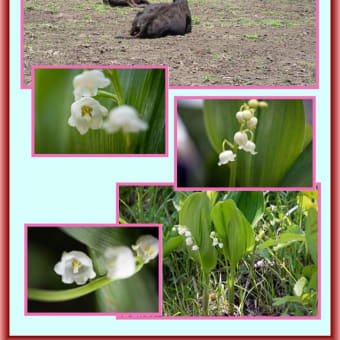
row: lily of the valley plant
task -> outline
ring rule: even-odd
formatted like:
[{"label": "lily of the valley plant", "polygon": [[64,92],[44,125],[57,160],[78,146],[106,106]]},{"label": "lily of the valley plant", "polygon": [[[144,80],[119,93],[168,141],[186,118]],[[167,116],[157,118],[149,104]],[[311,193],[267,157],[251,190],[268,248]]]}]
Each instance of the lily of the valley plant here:
[{"label": "lily of the valley plant", "polygon": [[54,267],[55,273],[60,276],[63,283],[68,284],[76,283],[79,287],[71,289],[55,291],[28,288],[28,298],[33,300],[51,302],[64,301],[77,298],[92,292],[114,281],[129,278],[141,270],[143,266],[158,256],[159,249],[158,246],[158,239],[151,235],[143,235],[136,240],[136,244],[130,247],[126,246],[117,246],[104,249],[103,256],[106,271],[106,275],[96,278],[97,274],[94,270],[91,258],[83,252],[75,250],[63,253],[60,260]]},{"label": "lily of the valley plant", "polygon": [[[75,102],[71,106],[71,115],[68,121],[69,126],[76,128],[81,135],[86,134],[89,129],[97,130],[102,128],[106,133],[111,134],[115,133],[121,130],[125,133],[136,133],[147,130],[148,126],[146,122],[139,118],[139,114],[136,109],[128,105],[124,105],[122,89],[117,70],[113,69],[108,69],[104,70],[105,74],[100,70],[96,70],[85,71],[74,78],[73,82]],[[93,97],[98,97],[109,98],[119,105],[109,112],[107,108],[103,106]],[[108,87],[112,83],[115,93],[108,92],[100,89]]]},{"label": "lily of the valley plant", "polygon": [[236,168],[237,156],[238,150],[242,150],[251,154],[255,156],[258,153],[255,151],[256,147],[254,140],[254,134],[258,121],[255,115],[257,108],[264,109],[268,107],[267,103],[263,101],[259,101],[256,99],[252,99],[247,102],[249,103],[244,103],[236,114],[236,118],[240,125],[239,131],[234,134],[234,140],[232,144],[226,137],[222,143],[222,151],[219,155],[219,159],[218,164],[220,166],[230,163],[230,171],[231,171],[229,183],[229,187],[234,187],[236,180]]}]

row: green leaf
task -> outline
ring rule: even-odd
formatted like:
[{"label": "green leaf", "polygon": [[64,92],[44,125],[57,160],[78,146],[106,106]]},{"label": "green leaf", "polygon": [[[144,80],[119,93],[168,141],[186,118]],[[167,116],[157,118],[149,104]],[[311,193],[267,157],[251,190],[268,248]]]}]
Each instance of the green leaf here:
[{"label": "green leaf", "polygon": [[305,242],[306,239],[304,234],[302,233],[299,234],[295,233],[285,232],[281,234],[277,240],[273,240],[271,239],[266,241],[262,243],[259,247],[260,250],[265,249],[270,247],[274,247],[275,252],[276,251],[280,249],[288,246],[296,242],[300,241]]},{"label": "green leaf", "polygon": [[318,263],[318,214],[316,208],[310,208],[308,211],[308,215],[306,219],[306,223],[305,228],[308,251],[310,254],[315,265],[319,264]]},{"label": "green leaf", "polygon": [[170,255],[170,253],[180,246],[183,242],[183,238],[180,236],[175,236],[177,237],[172,237],[165,241],[164,240],[163,247],[163,258],[164,258]]},{"label": "green leaf", "polygon": [[216,266],[217,258],[217,254],[216,249],[212,246],[212,242],[209,236],[211,231],[211,222],[210,215],[211,211],[210,200],[204,191],[199,193],[194,193],[187,197],[181,210],[179,216],[179,224],[188,228],[192,235],[195,243],[199,246],[199,250],[195,251],[191,251],[191,246],[187,248],[192,257],[199,263],[200,263],[204,272],[208,273]]},{"label": "green leaf", "polygon": [[224,245],[223,250],[225,256],[230,262],[231,266],[235,268],[240,260],[253,248],[255,241],[255,237],[254,232],[249,223],[240,210],[236,206],[235,202],[231,199],[226,201],[217,203],[213,209],[211,214],[215,227],[218,236],[222,241]]},{"label": "green leaf", "polygon": [[[313,180],[313,174],[311,170],[313,167],[313,144],[311,141],[300,155],[299,155],[298,159],[294,162],[292,166],[285,175],[280,184],[280,186],[284,187],[297,186],[304,187],[308,187],[312,186]],[[294,183],[294,185],[291,184]]]},{"label": "green leaf", "polygon": [[[149,128],[145,132],[129,134],[130,146],[127,145],[127,136],[121,132],[113,134],[108,134],[103,130],[90,130],[84,135],[80,135],[78,131],[68,125],[71,104],[74,102],[72,81],[74,76],[82,72],[82,70],[62,69],[36,69],[35,77],[35,152],[39,154],[58,154],[63,153],[68,154],[77,153],[84,154],[93,153],[97,154],[106,153],[118,154],[123,153],[165,153],[165,71],[161,69],[119,69],[118,72],[123,92],[124,104],[131,105],[138,111],[140,118],[148,122]],[[110,110],[118,104],[107,98],[96,96],[97,100]],[[105,91],[114,92],[111,84]]]},{"label": "green leaf", "polygon": [[70,236],[91,248],[99,252],[103,253],[107,247],[124,245],[129,246],[137,239],[138,234],[136,229],[132,234],[132,228],[129,233],[126,231],[126,227],[65,227],[59,228]]},{"label": "green leaf", "polygon": [[307,282],[308,282],[306,278],[305,277],[301,277],[295,284],[293,289],[296,296],[301,297],[302,294],[305,286],[306,286]]},{"label": "green leaf", "polygon": [[[305,133],[305,116],[303,100],[268,100],[268,108],[265,110],[259,110],[257,114],[258,124],[255,133],[256,150],[258,153],[254,156],[241,150],[237,152],[237,186],[278,186],[283,178],[302,152]],[[235,115],[239,110],[244,101],[236,100],[204,100],[204,118],[207,131],[210,140],[217,153],[222,152],[222,143],[225,138],[232,142],[235,132],[239,130],[240,125],[236,119]],[[298,181],[294,178],[286,185],[293,186],[298,186]],[[304,175],[309,176],[312,171],[312,166]]]},{"label": "green leaf", "polygon": [[252,192],[238,191],[234,191],[229,194],[227,198],[234,200],[237,206],[242,212],[247,219],[250,224],[254,227],[263,215],[265,210],[264,201],[264,197],[263,192],[251,191]]},{"label": "green leaf", "polygon": [[277,298],[276,297],[274,304],[273,302],[273,306],[277,306],[285,304],[289,302],[294,302],[298,303],[303,304],[303,302],[301,298],[297,296],[283,296],[285,297]]}]

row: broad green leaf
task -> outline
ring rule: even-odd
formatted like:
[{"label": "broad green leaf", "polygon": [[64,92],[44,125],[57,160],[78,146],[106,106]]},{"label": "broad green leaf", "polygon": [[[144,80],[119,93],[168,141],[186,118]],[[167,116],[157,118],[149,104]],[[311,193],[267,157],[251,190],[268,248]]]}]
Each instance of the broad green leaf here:
[{"label": "broad green leaf", "polygon": [[264,242],[259,246],[259,249],[265,249],[270,247],[274,247],[274,250],[277,251],[277,250],[288,246],[296,242],[300,241],[305,242],[306,239],[304,234],[302,233],[299,234],[295,233],[283,232],[285,233],[280,234],[279,238],[277,240],[273,240],[271,239]]},{"label": "broad green leaf", "polygon": [[318,214],[316,208],[310,208],[308,211],[308,216],[306,217],[306,221],[305,230],[308,249],[308,251],[310,254],[315,265],[316,264],[317,266],[318,260]]},{"label": "broad green leaf", "polygon": [[309,265],[304,267],[302,273],[302,275],[310,279],[315,272],[317,272],[317,266],[313,264],[314,265]]},{"label": "broad green leaf", "polygon": [[225,256],[230,262],[231,266],[235,268],[240,260],[253,248],[255,241],[255,237],[254,232],[251,226],[240,210],[236,206],[235,202],[231,199],[226,201],[217,203],[213,209],[211,214],[218,236],[222,241],[224,245],[223,250]]},{"label": "broad green leaf", "polygon": [[[80,135],[78,131],[68,125],[71,104],[74,102],[72,81],[74,76],[82,72],[82,70],[62,69],[36,69],[35,74],[35,152],[41,154],[52,153],[56,154],[63,153],[165,153],[165,72],[161,69],[119,69],[118,71],[123,91],[124,104],[134,106],[142,119],[148,122],[149,127],[147,131],[136,134],[130,134],[130,147],[127,146],[126,137],[121,131],[114,134],[108,134],[102,130],[90,130],[84,135]],[[110,110],[117,105],[111,99],[96,97],[100,102]],[[112,84],[104,90],[113,91]]]},{"label": "broad green leaf", "polygon": [[167,240],[163,242],[163,258],[164,258],[170,255],[171,252],[180,246],[183,242],[183,238],[180,236],[175,236],[177,237],[172,237]]},{"label": "broad green leaf", "polygon": [[[302,100],[268,100],[268,108],[265,110],[259,110],[257,114],[258,124],[255,133],[256,152],[258,152],[255,157],[241,150],[237,152],[237,185],[242,186],[278,186],[287,172],[292,166],[302,152],[305,133],[305,114]],[[204,118],[207,131],[210,140],[217,153],[221,152],[223,140],[226,138],[232,142],[235,132],[239,130],[239,124],[236,119],[235,115],[244,101],[236,100],[204,100]],[[296,179],[292,178],[288,186],[298,186]],[[308,171],[312,174],[312,167]],[[309,177],[309,172],[304,174]]]},{"label": "broad green leaf", "polygon": [[277,306],[285,304],[289,302],[294,302],[298,303],[303,304],[303,302],[301,298],[297,296],[285,296],[281,298],[276,298],[274,304],[273,302],[273,306]]},{"label": "broad green leaf", "polygon": [[311,141],[309,144],[299,156],[297,160],[293,164],[292,166],[285,175],[280,184],[280,186],[284,187],[297,186],[304,187],[308,187],[312,186],[313,180],[313,174],[311,169],[313,168],[313,144]]},{"label": "broad green leaf", "polygon": [[317,290],[318,284],[318,274],[317,269],[312,275],[309,282],[308,287],[310,289],[312,289]]},{"label": "broad green leaf", "polygon": [[217,258],[217,254],[216,250],[212,245],[212,241],[209,236],[211,231],[211,225],[210,212],[211,214],[210,200],[204,191],[199,193],[194,193],[187,197],[180,212],[179,219],[179,224],[188,228],[192,235],[195,243],[199,246],[199,250],[195,251],[191,251],[191,247],[187,247],[188,251],[196,261],[202,265],[203,270],[207,273],[211,271],[216,266]]},{"label": "broad green leaf", "polygon": [[128,233],[126,229],[131,227],[66,227],[62,227],[61,230],[75,239],[99,252],[103,253],[107,247],[125,245],[130,246],[137,238],[139,234],[138,228],[131,228]]},{"label": "broad green leaf", "polygon": [[308,282],[306,278],[305,277],[301,277],[295,284],[293,289],[296,296],[301,297],[302,294],[305,286],[306,286],[307,282]]},{"label": "broad green leaf", "polygon": [[265,208],[264,203],[264,199],[263,192],[259,192],[253,191],[249,192],[241,191],[234,191],[229,194],[227,198],[234,200],[237,206],[242,212],[247,219],[250,224],[254,227],[261,218],[263,216]]}]

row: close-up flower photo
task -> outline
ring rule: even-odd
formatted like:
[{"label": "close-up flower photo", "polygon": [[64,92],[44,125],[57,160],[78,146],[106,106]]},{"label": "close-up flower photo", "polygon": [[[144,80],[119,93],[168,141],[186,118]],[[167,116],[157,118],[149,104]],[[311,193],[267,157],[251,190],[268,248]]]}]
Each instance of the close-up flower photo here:
[{"label": "close-up flower photo", "polygon": [[94,154],[143,154],[166,155],[166,70],[162,67],[157,68],[122,68],[118,69],[108,68],[103,69],[59,68],[34,68],[34,136],[33,155]]},{"label": "close-up flower photo", "polygon": [[294,98],[286,99],[236,98],[238,99],[218,98],[193,99],[180,96],[177,100],[177,166],[175,167],[177,187],[184,188],[252,187],[283,188],[290,187],[313,188],[314,140],[313,136],[314,118],[314,103],[312,97],[301,99]]},{"label": "close-up flower photo", "polygon": [[161,272],[160,239],[159,226],[129,226],[125,227],[109,226],[38,226],[30,225],[26,227],[27,243],[27,273],[25,289],[27,297],[27,305],[26,312],[30,315],[37,313],[88,313],[92,312],[103,313],[159,313],[159,292]]},{"label": "close-up flower photo", "polygon": [[170,186],[134,186],[124,185],[119,187],[119,223],[163,223],[163,315],[183,317],[187,316],[232,317],[320,317],[319,288],[320,284],[319,267],[319,189],[312,191],[176,191]]}]

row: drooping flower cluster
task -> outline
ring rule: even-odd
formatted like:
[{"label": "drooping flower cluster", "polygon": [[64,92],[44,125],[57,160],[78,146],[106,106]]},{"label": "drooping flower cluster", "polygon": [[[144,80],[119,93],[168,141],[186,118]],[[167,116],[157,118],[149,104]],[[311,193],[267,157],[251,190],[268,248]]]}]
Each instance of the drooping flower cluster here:
[{"label": "drooping flower cluster", "polygon": [[215,231],[213,231],[210,233],[210,237],[212,240],[212,246],[218,246],[219,248],[223,248],[224,245],[223,244],[218,238]]},{"label": "drooping flower cluster", "polygon": [[[75,102],[71,106],[71,115],[67,123],[72,127],[75,127],[81,135],[86,134],[89,129],[103,129],[110,134],[115,133],[121,130],[125,133],[136,133],[147,130],[148,124],[138,117],[138,113],[133,107],[126,105],[119,106],[113,109],[108,116],[108,112],[107,108],[101,105],[97,100],[92,97],[97,95],[99,89],[104,88],[110,85],[110,80],[105,77],[104,73],[100,70],[93,70],[84,72],[76,76],[73,81]],[[104,121],[107,116],[109,117]]]},{"label": "drooping flower cluster", "polygon": [[194,238],[191,233],[186,226],[176,225],[173,228],[173,230],[178,232],[178,234],[183,236],[184,238],[185,236],[185,243],[189,248],[190,246],[191,250],[196,251],[200,248],[199,247],[194,241]]},{"label": "drooping flower cluster", "polygon": [[[218,164],[219,166],[235,161],[236,157],[236,152],[237,148],[253,155],[258,154],[255,150],[256,146],[254,142],[254,131],[256,128],[258,120],[255,115],[257,108],[264,109],[268,107],[267,103],[263,101],[259,101],[256,99],[252,99],[240,107],[240,111],[236,113],[236,118],[241,125],[239,130],[234,135],[234,141],[233,145],[229,140],[225,139],[222,145],[223,150],[219,155],[219,160]],[[225,150],[226,143],[232,150]]]},{"label": "drooping flower cluster", "polygon": [[[106,271],[106,276],[113,280],[124,279],[132,276],[138,271],[136,263],[143,265],[149,262],[153,259],[157,257],[159,251],[158,244],[158,239],[150,235],[143,235],[137,239],[136,244],[131,246],[131,248],[127,246],[119,246],[107,248],[103,254]],[[94,272],[92,260],[84,253],[80,251],[72,251],[68,253],[64,252],[60,261],[55,265],[54,270],[58,275],[62,276],[62,282],[69,284],[76,282],[76,284],[81,285],[85,284],[88,280],[96,277],[96,273]],[[134,255],[133,250],[137,253],[137,256]]]}]

